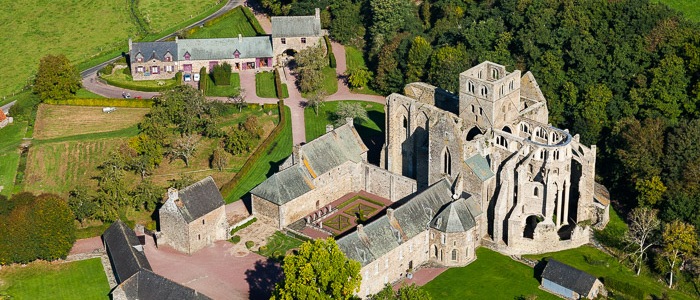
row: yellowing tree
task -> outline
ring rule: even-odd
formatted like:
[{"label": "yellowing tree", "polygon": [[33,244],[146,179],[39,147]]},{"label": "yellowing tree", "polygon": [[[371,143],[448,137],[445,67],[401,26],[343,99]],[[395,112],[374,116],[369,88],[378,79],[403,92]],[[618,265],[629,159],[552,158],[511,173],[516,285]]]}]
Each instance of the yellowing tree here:
[{"label": "yellowing tree", "polygon": [[298,254],[285,257],[283,264],[284,280],[277,284],[271,299],[276,300],[309,299],[352,299],[359,288],[361,281],[360,271],[361,267],[359,262],[348,259],[331,237],[325,240],[316,240],[312,242],[305,242],[300,248]]},{"label": "yellowing tree", "polygon": [[660,259],[656,261],[658,267],[669,274],[669,288],[672,288],[673,284],[674,274],[679,271],[686,261],[697,250],[698,242],[694,226],[677,220],[666,225],[662,236],[663,244],[663,248]]}]

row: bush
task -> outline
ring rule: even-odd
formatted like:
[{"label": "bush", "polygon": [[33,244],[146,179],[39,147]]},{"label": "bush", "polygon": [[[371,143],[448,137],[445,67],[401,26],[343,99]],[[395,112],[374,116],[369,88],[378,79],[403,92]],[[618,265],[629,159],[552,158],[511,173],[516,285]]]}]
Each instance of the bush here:
[{"label": "bush", "polygon": [[220,191],[225,198],[235,189],[239,182],[248,174],[255,163],[268,149],[282,131],[286,123],[286,118],[283,110],[284,108],[284,103],[281,99],[278,104],[279,122],[277,125],[269,135],[249,157],[243,166],[230,181],[221,186]]},{"label": "bush", "polygon": [[205,95],[208,88],[208,75],[206,71],[206,67],[202,67],[200,70],[199,75],[200,73],[199,90]]},{"label": "bush", "polygon": [[58,100],[48,99],[43,102],[47,104],[59,105],[82,106],[91,106],[114,107],[122,107],[145,108],[150,108],[153,104],[153,100],[149,99],[131,99],[109,98],[82,98],[78,99],[70,99]]},{"label": "bush", "polygon": [[[175,83],[170,85],[161,86],[155,87],[147,87],[139,85],[126,83],[120,81],[116,81],[108,79],[109,78],[100,77],[100,79],[110,85],[126,89],[139,91],[150,92],[159,92],[163,91],[170,90],[179,85],[181,81],[182,76],[179,72],[175,74]],[[125,74],[129,75],[131,74],[129,68],[125,68]],[[177,76],[180,74],[180,77]]]},{"label": "bush", "polygon": [[616,291],[631,297],[634,299],[646,299],[648,295],[644,290],[633,284],[627,282],[623,282],[613,278],[603,278],[604,283],[606,288],[610,290]]},{"label": "bush", "polygon": [[282,256],[282,252],[279,250],[277,250],[273,252],[272,256],[274,257],[278,257]]},{"label": "bush", "polygon": [[275,86],[276,94],[278,98],[280,100],[284,98],[283,91],[283,89],[279,72],[278,73],[278,69],[275,69],[273,73],[274,73]]},{"label": "bush", "polygon": [[236,235],[234,236],[229,240],[234,244],[236,244],[240,242],[241,238],[240,236]]},{"label": "bush", "polygon": [[112,74],[114,68],[114,64],[112,63],[106,65],[100,70],[99,74],[102,75],[107,75]]},{"label": "bush", "polygon": [[264,252],[268,250],[268,247],[264,245],[265,246],[260,246],[259,249],[259,251]]},{"label": "bush", "polygon": [[245,245],[248,249],[252,248],[255,244],[253,241],[247,241],[246,240]]},{"label": "bush", "polygon": [[277,104],[263,104],[263,109],[267,111],[272,110],[277,108]]},{"label": "bush", "polygon": [[178,72],[176,73],[174,79],[175,77],[176,84],[178,84],[178,86],[181,81],[182,83],[182,76],[183,76],[182,72]]},{"label": "bush", "polygon": [[337,64],[335,56],[332,50],[332,46],[328,36],[324,36],[325,44],[326,42],[327,51],[329,59],[329,66],[332,68],[336,68]]},{"label": "bush", "polygon": [[232,69],[231,65],[227,63],[222,63],[224,64],[214,66],[212,73],[213,80],[215,85],[220,86],[226,86],[230,85],[231,75]]}]

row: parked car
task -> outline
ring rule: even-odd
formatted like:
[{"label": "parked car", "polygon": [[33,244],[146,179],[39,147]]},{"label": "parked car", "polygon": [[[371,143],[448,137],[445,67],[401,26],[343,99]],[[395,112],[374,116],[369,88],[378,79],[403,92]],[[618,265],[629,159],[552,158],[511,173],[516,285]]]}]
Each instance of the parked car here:
[{"label": "parked car", "polygon": [[122,93],[122,97],[126,99],[130,99],[131,97],[130,93],[124,92]]},{"label": "parked car", "polygon": [[183,76],[185,82],[190,82],[192,79],[192,75],[190,74],[185,74],[184,77]]},{"label": "parked car", "polygon": [[196,82],[200,81],[200,75],[199,73],[195,73],[194,75],[193,73],[194,81]]}]

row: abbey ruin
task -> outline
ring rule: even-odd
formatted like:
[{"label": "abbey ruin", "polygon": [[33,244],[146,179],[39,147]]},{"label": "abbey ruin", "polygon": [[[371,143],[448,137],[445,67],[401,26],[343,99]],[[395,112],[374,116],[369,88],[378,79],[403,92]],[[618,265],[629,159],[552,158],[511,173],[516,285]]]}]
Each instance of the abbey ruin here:
[{"label": "abbey ruin", "polygon": [[[298,147],[277,173],[251,191],[253,212],[257,216],[271,218],[283,229],[313,238],[333,235],[346,256],[362,263],[360,296],[376,293],[387,283],[394,282],[427,262],[447,266],[463,266],[476,259],[474,248],[485,246],[509,255],[543,253],[578,247],[589,242],[592,227],[604,227],[608,220],[609,201],[602,186],[594,182],[596,147],[580,144],[578,136],[550,125],[546,100],[531,73],[507,72],[504,66],[486,61],[460,74],[460,90],[455,94],[424,83],[412,83],[405,86],[404,95],[394,93],[387,97],[385,113],[386,135],[379,168],[367,163],[367,150],[351,122],[336,129],[329,128],[324,136]],[[363,199],[341,195],[369,195]]]}]

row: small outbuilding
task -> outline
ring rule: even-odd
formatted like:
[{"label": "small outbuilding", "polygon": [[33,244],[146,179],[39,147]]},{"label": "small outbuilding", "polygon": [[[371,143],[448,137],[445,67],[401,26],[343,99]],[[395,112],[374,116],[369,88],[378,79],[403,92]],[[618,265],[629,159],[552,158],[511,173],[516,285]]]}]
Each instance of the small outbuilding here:
[{"label": "small outbuilding", "polygon": [[550,258],[542,274],[542,287],[549,292],[565,297],[567,299],[593,299],[600,295],[608,295],[602,282],[590,274]]}]

